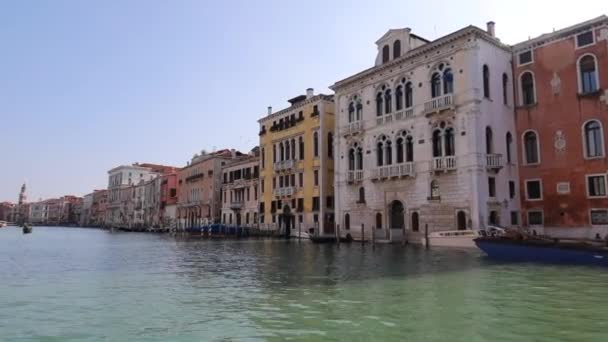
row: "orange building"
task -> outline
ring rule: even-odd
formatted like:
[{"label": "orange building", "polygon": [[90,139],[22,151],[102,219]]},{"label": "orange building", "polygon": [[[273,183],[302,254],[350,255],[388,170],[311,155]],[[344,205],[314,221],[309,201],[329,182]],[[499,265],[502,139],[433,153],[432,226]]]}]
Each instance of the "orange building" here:
[{"label": "orange building", "polygon": [[598,233],[603,239],[608,233],[608,212],[606,130],[608,123],[608,17],[602,16],[595,19],[538,37],[513,46],[513,73],[516,80],[515,93],[516,105],[515,114],[520,150],[520,182],[523,223],[532,230],[553,236],[596,237]]}]

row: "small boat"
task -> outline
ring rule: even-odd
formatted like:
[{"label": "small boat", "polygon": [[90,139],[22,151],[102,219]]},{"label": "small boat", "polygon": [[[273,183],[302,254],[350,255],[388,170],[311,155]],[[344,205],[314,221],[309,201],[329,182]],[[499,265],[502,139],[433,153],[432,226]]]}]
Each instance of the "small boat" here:
[{"label": "small boat", "polygon": [[597,265],[608,266],[608,248],[605,242],[599,241],[564,240],[535,237],[515,237],[500,236],[498,237],[481,237],[474,240],[476,245],[490,258],[507,261],[570,264]]},{"label": "small boat", "polygon": [[7,227],[8,223],[4,221],[0,221],[0,228]]},{"label": "small boat", "polygon": [[505,230],[502,228],[494,226],[489,226],[483,230],[458,230],[438,231],[429,233],[428,242],[430,246],[449,247],[475,248],[476,246],[474,240],[479,237],[490,236],[499,236],[504,234]]},{"label": "small boat", "polygon": [[[310,240],[314,243],[335,243],[337,242],[337,238],[335,236],[327,235],[322,236],[316,235],[308,235],[310,236]],[[340,237],[340,242],[342,242],[349,243],[353,241],[352,237],[349,235],[346,237]]]},{"label": "small boat", "polygon": [[26,223],[24,224],[23,225],[23,234],[28,234],[32,233],[32,229],[33,230],[31,226]]}]

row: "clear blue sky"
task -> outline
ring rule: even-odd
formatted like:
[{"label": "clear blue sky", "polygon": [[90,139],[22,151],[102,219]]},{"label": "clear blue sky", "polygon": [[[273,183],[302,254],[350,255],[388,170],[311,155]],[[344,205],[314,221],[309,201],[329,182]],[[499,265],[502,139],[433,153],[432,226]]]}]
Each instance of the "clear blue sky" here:
[{"label": "clear blue sky", "polygon": [[108,169],[121,164],[143,161],[181,166],[197,151],[232,147],[246,151],[257,144],[258,120],[270,104],[276,109],[285,107],[287,99],[302,93],[308,86],[325,93],[333,82],[372,66],[376,53],[374,41],[390,28],[411,27],[416,34],[433,39],[470,24],[484,27],[487,20],[495,20],[497,34],[505,43],[513,43],[608,12],[605,0],[585,0],[585,6],[561,6],[554,2],[522,0],[498,1],[356,1],[352,0],[264,1],[128,1],[3,0],[0,4],[0,138],[2,149],[0,156],[0,200],[15,201],[21,183],[27,179],[30,200],[71,194],[82,195],[94,189],[106,187]]}]

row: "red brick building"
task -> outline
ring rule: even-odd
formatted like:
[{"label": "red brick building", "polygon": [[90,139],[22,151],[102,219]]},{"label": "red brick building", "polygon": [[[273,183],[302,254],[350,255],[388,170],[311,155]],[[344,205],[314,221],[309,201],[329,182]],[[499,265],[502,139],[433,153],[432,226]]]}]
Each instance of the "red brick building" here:
[{"label": "red brick building", "polygon": [[607,181],[608,163],[606,145],[606,129],[608,122],[608,17],[602,16],[595,19],[544,35],[513,46],[513,70],[515,89],[515,115],[519,153],[519,167],[523,225],[541,233],[557,236],[594,237],[599,233],[602,238],[608,233],[608,202]]}]

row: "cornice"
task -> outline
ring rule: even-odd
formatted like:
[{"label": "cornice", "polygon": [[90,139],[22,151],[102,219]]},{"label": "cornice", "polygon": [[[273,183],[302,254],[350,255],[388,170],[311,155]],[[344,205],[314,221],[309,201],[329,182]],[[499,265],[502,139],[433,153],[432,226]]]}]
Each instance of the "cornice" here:
[{"label": "cornice", "polygon": [[296,104],[276,112],[261,118],[258,121],[258,123],[261,123],[271,119],[275,118],[284,114],[303,107],[309,104],[325,100],[333,103],[334,95],[319,94],[312,97],[303,101],[299,102]]}]

